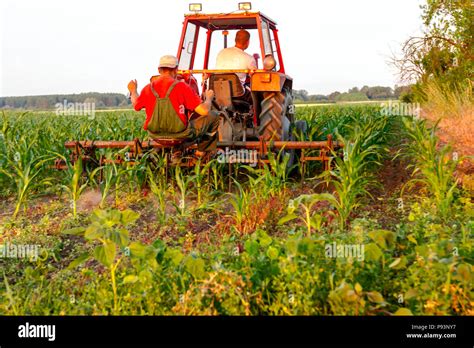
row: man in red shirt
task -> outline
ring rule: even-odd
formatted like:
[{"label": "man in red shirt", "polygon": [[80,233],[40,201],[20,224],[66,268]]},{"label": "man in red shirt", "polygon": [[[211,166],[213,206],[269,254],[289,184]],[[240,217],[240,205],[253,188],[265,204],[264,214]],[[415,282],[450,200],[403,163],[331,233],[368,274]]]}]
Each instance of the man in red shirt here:
[{"label": "man in red shirt", "polygon": [[[219,117],[211,111],[211,104],[215,93],[211,90],[206,91],[204,103],[187,83],[176,80],[177,75],[178,59],[173,56],[163,56],[160,60],[159,69],[160,75],[152,77],[149,84],[144,87],[138,96],[136,80],[129,81],[128,86],[135,111],[145,108],[146,116],[144,127],[152,137],[191,138],[198,140],[198,148],[197,155],[202,156],[206,152],[215,150],[217,141],[217,130],[219,123]],[[196,119],[193,113],[198,114]],[[194,119],[190,120],[192,114]]]}]

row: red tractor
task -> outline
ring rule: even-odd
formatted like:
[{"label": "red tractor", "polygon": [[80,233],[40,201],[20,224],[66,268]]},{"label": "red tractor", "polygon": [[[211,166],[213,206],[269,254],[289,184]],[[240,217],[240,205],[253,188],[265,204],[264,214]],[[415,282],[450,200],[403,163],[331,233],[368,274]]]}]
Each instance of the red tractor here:
[{"label": "red tractor", "polygon": [[[293,163],[294,151],[298,149],[302,150],[300,160],[303,166],[308,161],[323,161],[327,170],[332,150],[340,145],[333,141],[330,135],[326,141],[294,141],[293,128],[305,132],[306,125],[304,121],[295,121],[292,94],[293,79],[286,74],[275,21],[260,12],[251,11],[251,3],[239,3],[239,10],[226,14],[203,14],[201,4],[190,4],[191,14],[185,15],[177,56],[179,61],[178,77],[190,85],[201,96],[208,88],[215,92],[214,108],[220,115],[219,138],[218,147],[223,148],[257,150],[259,164],[267,162],[266,156],[270,152],[283,151],[290,155],[289,166]],[[136,139],[132,141],[69,141],[64,145],[73,151],[71,157],[72,163],[80,157],[84,162],[92,162],[96,165],[102,165],[103,161],[95,157],[95,150],[100,148],[129,149],[125,158],[118,158],[115,162],[129,161],[133,162],[149,149],[163,149],[166,154],[175,146],[159,139],[144,141]],[[215,65],[217,53],[228,46],[229,33],[244,29],[251,34],[250,52],[254,51],[254,57],[257,62],[257,69],[233,70],[211,69]],[[248,90],[242,84],[238,74],[247,74]],[[305,149],[320,150],[318,155],[305,156]],[[58,161],[57,168],[64,168],[64,163]],[[186,151],[193,151],[191,145]]]},{"label": "red tractor", "polygon": [[[239,3],[240,11],[227,14],[202,14],[198,12],[201,8],[200,4],[190,4],[190,9],[196,13],[185,15],[179,48],[177,56],[179,60],[179,74],[199,92],[198,84],[195,78],[197,74],[202,74],[201,93],[207,88],[214,90],[216,96],[214,105],[221,115],[221,121],[219,129],[219,141],[224,142],[256,140],[262,137],[266,140],[285,141],[291,140],[291,133],[294,123],[294,108],[292,100],[292,78],[286,74],[275,21],[262,13],[250,11],[251,3]],[[215,61],[211,55],[227,47],[229,34],[242,29],[247,30],[251,35],[251,41],[260,43],[253,48],[259,51],[253,55],[257,62],[257,70],[214,70]],[[236,73],[249,74],[251,98],[243,99],[245,91]],[[264,57],[260,66],[259,57]]]}]

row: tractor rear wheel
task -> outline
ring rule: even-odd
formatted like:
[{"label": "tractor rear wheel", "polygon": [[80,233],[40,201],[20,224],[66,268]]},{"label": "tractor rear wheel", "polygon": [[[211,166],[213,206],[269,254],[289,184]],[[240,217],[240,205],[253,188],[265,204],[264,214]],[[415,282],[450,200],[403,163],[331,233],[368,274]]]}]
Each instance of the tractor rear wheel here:
[{"label": "tractor rear wheel", "polygon": [[[294,121],[294,109],[292,96],[290,91],[286,88],[281,92],[268,92],[264,94],[264,98],[261,104],[259,135],[263,137],[265,140],[282,141],[293,141],[294,137],[292,134],[292,125]],[[282,155],[289,156],[287,166],[289,170],[293,165],[296,151],[284,149]]]},{"label": "tractor rear wheel", "polygon": [[291,95],[287,89],[285,89],[281,92],[270,92],[264,93],[264,98],[261,104],[259,135],[264,137],[265,140],[284,141],[290,140],[290,126],[293,121],[293,111],[292,113],[293,104]]}]

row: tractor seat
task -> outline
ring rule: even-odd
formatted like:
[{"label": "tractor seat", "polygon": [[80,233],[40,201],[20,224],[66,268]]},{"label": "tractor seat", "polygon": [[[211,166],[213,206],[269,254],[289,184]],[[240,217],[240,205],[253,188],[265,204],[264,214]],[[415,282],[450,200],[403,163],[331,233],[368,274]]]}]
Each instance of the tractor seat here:
[{"label": "tractor seat", "polygon": [[230,90],[232,98],[237,98],[242,96],[246,93],[239,78],[235,73],[223,73],[221,74],[214,74],[210,76],[209,85],[209,89],[210,89],[216,92],[216,89],[220,89],[221,82],[230,81]]},{"label": "tractor seat", "polygon": [[148,130],[149,136],[156,142],[166,147],[174,147],[182,145],[187,143],[191,141],[193,136],[191,128],[187,127],[185,130],[179,133],[172,134],[170,133],[154,133]]},{"label": "tractor seat", "polygon": [[238,76],[234,73],[225,73],[221,74],[217,74],[211,75],[209,82],[209,89],[213,90],[215,94],[215,103],[221,110],[225,108],[235,111],[248,112],[251,104],[249,100],[249,93],[242,85]]},{"label": "tractor seat", "polygon": [[179,139],[173,138],[175,139],[169,138],[154,138],[153,140],[161,145],[165,147],[176,147],[181,145],[190,139],[184,138]]}]

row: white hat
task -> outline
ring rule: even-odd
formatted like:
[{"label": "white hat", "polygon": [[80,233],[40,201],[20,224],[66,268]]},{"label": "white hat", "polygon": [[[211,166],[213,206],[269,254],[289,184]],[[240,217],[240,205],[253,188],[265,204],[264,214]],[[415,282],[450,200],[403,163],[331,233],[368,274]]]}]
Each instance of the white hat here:
[{"label": "white hat", "polygon": [[177,67],[179,63],[177,58],[175,56],[169,55],[165,55],[160,58],[159,67],[157,68],[175,68]]}]

